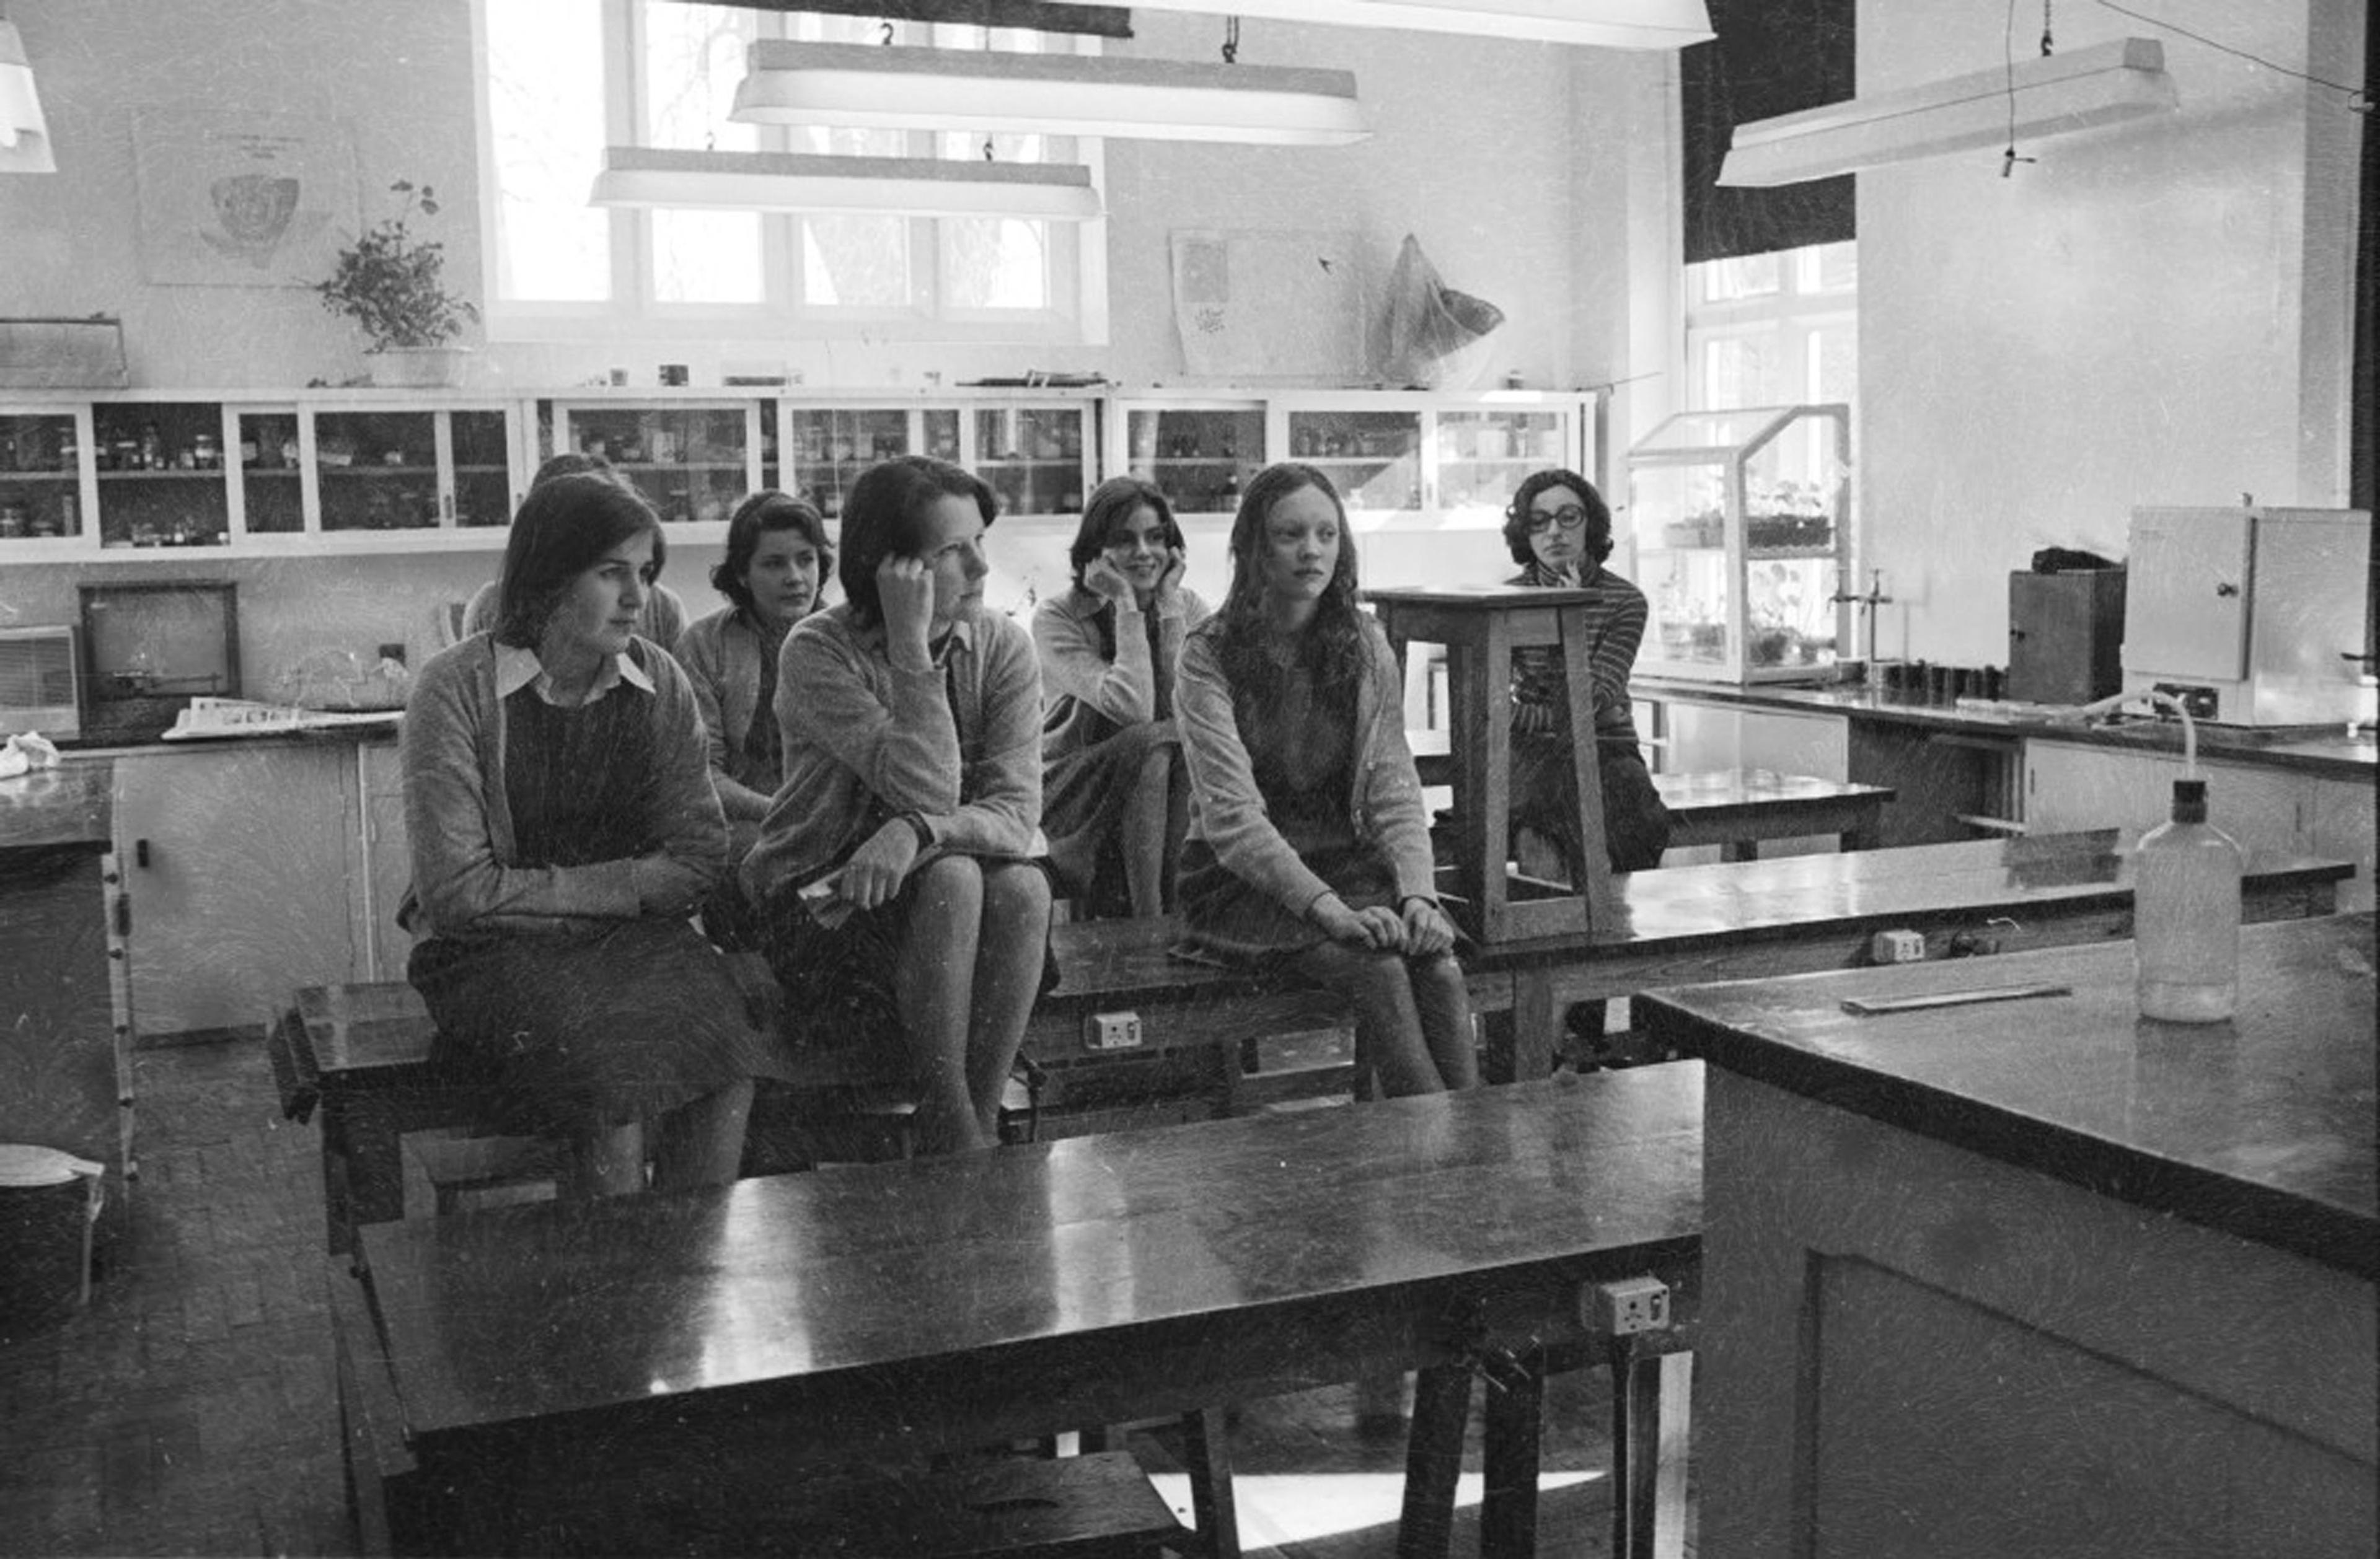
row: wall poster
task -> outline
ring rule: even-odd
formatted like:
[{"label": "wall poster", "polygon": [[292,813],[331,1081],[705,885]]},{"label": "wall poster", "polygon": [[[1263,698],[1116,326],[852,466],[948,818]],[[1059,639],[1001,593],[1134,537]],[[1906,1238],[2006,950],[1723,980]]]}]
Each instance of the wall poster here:
[{"label": "wall poster", "polygon": [[342,121],[273,115],[160,110],[135,115],[134,135],[140,254],[145,281],[157,284],[309,287],[331,274],[337,248],[358,226],[358,178],[351,133]]},{"label": "wall poster", "polygon": [[1175,230],[1172,235],[1172,278],[1176,323],[1187,374],[1246,383],[1285,379],[1342,384],[1361,381],[1368,374],[1365,287],[1354,234],[1240,230]]}]

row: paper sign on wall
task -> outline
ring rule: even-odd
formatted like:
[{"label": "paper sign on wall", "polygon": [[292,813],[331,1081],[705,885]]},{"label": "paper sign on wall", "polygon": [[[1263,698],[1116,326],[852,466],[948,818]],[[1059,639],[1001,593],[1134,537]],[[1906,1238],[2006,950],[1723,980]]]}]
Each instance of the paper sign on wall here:
[{"label": "paper sign on wall", "polygon": [[1172,284],[1175,318],[1187,375],[1247,382],[1274,379],[1345,382],[1367,377],[1365,292],[1353,234],[1179,229],[1172,236]]},{"label": "paper sign on wall", "polygon": [[339,121],[266,115],[163,110],[139,114],[134,125],[140,248],[144,278],[153,284],[310,286],[331,274],[338,248],[358,227],[357,166],[349,130]]}]

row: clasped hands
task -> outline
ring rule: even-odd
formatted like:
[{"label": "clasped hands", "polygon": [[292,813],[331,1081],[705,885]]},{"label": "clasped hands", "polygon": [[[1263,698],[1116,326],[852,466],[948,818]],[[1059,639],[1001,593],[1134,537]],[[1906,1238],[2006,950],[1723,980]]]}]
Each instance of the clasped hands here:
[{"label": "clasped hands", "polygon": [[1439,905],[1416,896],[1405,899],[1401,911],[1381,904],[1354,911],[1333,893],[1325,895],[1312,907],[1311,917],[1332,940],[1349,946],[1399,952],[1411,957],[1429,957],[1451,951],[1455,938],[1455,928]]}]

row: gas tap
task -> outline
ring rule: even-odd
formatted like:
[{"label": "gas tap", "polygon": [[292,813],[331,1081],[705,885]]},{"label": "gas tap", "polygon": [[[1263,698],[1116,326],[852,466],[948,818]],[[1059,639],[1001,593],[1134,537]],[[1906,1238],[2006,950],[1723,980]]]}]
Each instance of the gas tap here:
[{"label": "gas tap", "polygon": [[1845,592],[1840,588],[1829,599],[1836,604],[1854,604],[1865,609],[1866,661],[1872,665],[1876,659],[1876,624],[1875,609],[1884,604],[1891,604],[1893,598],[1883,592],[1881,569],[1871,570],[1871,586],[1865,594]]}]

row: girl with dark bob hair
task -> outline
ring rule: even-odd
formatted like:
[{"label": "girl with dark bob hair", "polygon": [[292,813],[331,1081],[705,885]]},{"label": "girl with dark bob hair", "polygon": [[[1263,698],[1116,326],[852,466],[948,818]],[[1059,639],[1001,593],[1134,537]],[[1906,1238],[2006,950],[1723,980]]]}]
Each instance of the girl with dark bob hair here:
[{"label": "girl with dark bob hair", "polygon": [[401,761],[414,878],[400,920],[417,936],[407,970],[436,1023],[433,1059],[494,1076],[491,1127],[566,1137],[577,1150],[565,1194],[595,1197],[642,1190],[650,1127],[655,1188],[722,1183],[735,1177],[753,1076],[766,1054],[721,959],[686,920],[725,869],[725,825],[704,763],[701,721],[692,686],[673,658],[632,630],[659,570],[664,546],[654,514],[633,491],[599,475],[566,475],[535,485],[513,521],[500,586],[499,626],[444,649],[422,667],[401,729]]},{"label": "girl with dark bob hair", "polygon": [[[1585,589],[1596,598],[1588,610],[1591,639],[1584,650],[1571,649],[1572,661],[1592,680],[1597,744],[1609,862],[1613,871],[1627,872],[1658,865],[1672,827],[1641,753],[1628,685],[1647,618],[1647,602],[1636,586],[1602,565],[1614,548],[1610,510],[1594,486],[1575,472],[1556,468],[1534,472],[1521,482],[1506,513],[1503,537],[1522,572],[1510,585]],[[1539,646],[1512,652],[1512,822],[1522,849],[1530,847],[1521,829],[1543,839],[1560,857],[1565,881],[1581,881],[1585,847],[1578,835],[1564,651]]]},{"label": "girl with dark bob hair", "polygon": [[970,472],[941,461],[912,455],[870,466],[852,487],[844,509],[840,574],[844,602],[796,622],[783,647],[774,711],[783,742],[784,777],[740,875],[761,922],[761,944],[794,1010],[835,1042],[899,1045],[921,1095],[916,1122],[923,1152],[943,1153],[992,1145],[1000,1099],[1036,997],[1056,976],[1048,948],[1051,889],[1038,851],[1040,686],[1028,634],[1002,613],[983,611],[984,536],[996,513],[991,490]]},{"label": "girl with dark bob hair", "polygon": [[1089,914],[1157,915],[1169,909],[1170,877],[1187,828],[1187,786],[1173,715],[1175,666],[1185,633],[1209,615],[1206,604],[1184,586],[1184,540],[1166,496],[1152,482],[1119,476],[1093,490],[1070,551],[1073,587],[1039,605],[1032,623],[1046,702],[1043,744],[1046,835],[1059,877]]},{"label": "girl with dark bob hair", "polygon": [[1470,1086],[1478,1080],[1467,995],[1452,949],[1456,931],[1439,902],[1422,791],[1404,736],[1401,671],[1383,634],[1357,604],[1355,554],[1338,494],[1323,473],[1302,464],[1275,464],[1245,489],[1232,532],[1232,581],[1220,611],[1186,637],[1177,682],[1179,719],[1196,804],[1181,873],[1183,909],[1196,946],[1228,961],[1281,968],[1343,993],[1355,1013],[1359,1057],[1392,1096]]}]

